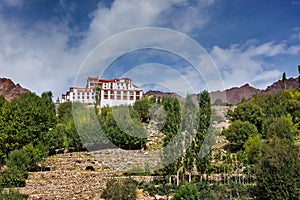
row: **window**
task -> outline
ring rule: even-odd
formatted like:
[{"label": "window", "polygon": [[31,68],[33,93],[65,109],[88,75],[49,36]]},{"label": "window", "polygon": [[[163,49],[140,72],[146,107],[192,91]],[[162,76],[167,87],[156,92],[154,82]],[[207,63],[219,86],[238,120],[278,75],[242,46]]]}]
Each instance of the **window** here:
[{"label": "window", "polygon": [[117,91],[117,100],[121,100],[121,91]]},{"label": "window", "polygon": [[134,100],[134,92],[130,92],[130,100]]},{"label": "window", "polygon": [[140,100],[140,92],[138,91],[136,91],[136,100]]},{"label": "window", "polygon": [[108,91],[106,89],[104,92],[104,99],[108,99]]},{"label": "window", "polygon": [[114,99],[114,92],[112,90],[110,94],[110,99]]},{"label": "window", "polygon": [[123,99],[126,100],[127,100],[127,91],[124,91],[123,94]]}]

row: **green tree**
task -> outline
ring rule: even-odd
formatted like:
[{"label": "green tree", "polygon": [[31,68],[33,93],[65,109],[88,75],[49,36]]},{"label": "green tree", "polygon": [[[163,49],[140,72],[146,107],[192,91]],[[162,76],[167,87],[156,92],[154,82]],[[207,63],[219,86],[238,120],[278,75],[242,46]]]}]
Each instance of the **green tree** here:
[{"label": "green tree", "polygon": [[282,76],[282,81],[285,82],[287,80],[285,71]]},{"label": "green tree", "polygon": [[[59,148],[63,147],[68,149],[69,148],[74,148],[77,150],[81,150],[83,145],[80,136],[78,135],[77,128],[79,127],[75,127],[74,119],[73,114],[73,108],[76,108],[76,111],[80,110],[80,108],[87,109],[81,103],[77,103],[65,102],[61,104],[60,104],[57,109],[57,114],[58,122],[56,126],[53,131],[49,132],[52,133],[48,135],[48,139],[47,143],[52,143],[47,146],[51,146],[53,148]],[[82,114],[82,118],[86,117],[85,116],[83,112]],[[88,126],[86,126],[86,129],[91,128]]]},{"label": "green tree", "polygon": [[245,147],[245,152],[247,159],[247,160],[249,164],[253,164],[257,163],[260,159],[262,155],[262,140],[259,134],[255,135],[253,135],[249,137],[247,141],[246,141],[244,145]]},{"label": "green tree", "polygon": [[244,144],[248,139],[251,136],[257,135],[258,133],[256,126],[252,124],[247,121],[242,121],[238,120],[233,122],[232,123],[228,128],[229,129],[224,129],[222,132],[222,134],[224,134],[235,150],[239,150],[244,149]]},{"label": "green tree", "polygon": [[233,121],[239,120],[244,122],[248,121],[250,123],[254,124],[257,128],[258,132],[261,132],[262,128],[262,122],[265,115],[264,114],[263,110],[259,105],[252,101],[248,101],[250,102],[245,102],[237,106],[237,108],[233,111],[235,112],[228,113]]},{"label": "green tree", "polygon": [[198,126],[198,115],[197,110],[198,110],[194,102],[193,103],[192,95],[187,94],[189,95],[186,96],[184,107],[183,105],[182,123],[181,128],[183,133],[184,145],[185,152],[183,160],[183,170],[184,172],[188,172],[189,176],[189,181],[191,178],[191,174],[193,167],[194,169],[196,153],[193,148],[194,147],[193,142],[197,132]]},{"label": "green tree", "polygon": [[0,95],[0,111],[2,107],[6,101],[5,97],[2,95]]},{"label": "green tree", "polygon": [[[181,109],[179,101],[177,98],[167,97],[162,100],[162,103],[164,108],[166,112],[166,116],[165,123],[162,130],[165,136],[164,139],[164,147],[162,153],[162,160],[164,165],[166,165],[165,168],[166,173],[169,175],[175,174],[179,169],[181,165],[181,156],[183,152],[182,135],[180,130],[181,118]],[[178,159],[174,161],[174,158]]]},{"label": "green tree", "polygon": [[146,131],[139,120],[135,118],[131,118],[136,114],[130,114],[131,110],[133,113],[133,109],[127,106],[118,106],[113,108],[105,107],[101,109],[100,121],[101,129],[109,140],[114,144],[119,147],[125,149],[140,149],[144,147],[146,143],[147,139]]},{"label": "green tree", "polygon": [[137,112],[139,115],[140,120],[143,122],[149,122],[150,118],[150,109],[152,105],[152,100],[147,96],[143,96],[142,98],[134,103],[133,107]]},{"label": "green tree", "polygon": [[51,99],[51,92],[46,92],[48,93],[43,93],[41,97],[38,96],[32,93],[28,93],[21,95],[19,99],[14,99],[10,102],[5,103],[2,107],[1,111],[0,124],[0,148],[2,152],[7,155],[11,150],[18,149],[27,144],[31,143],[35,145],[40,141],[44,143],[44,137],[49,130],[53,129],[56,123],[55,108],[54,104]]},{"label": "green tree", "polygon": [[199,110],[198,113],[198,128],[194,143],[192,146],[196,155],[196,165],[198,172],[203,173],[205,172],[209,163],[211,158],[211,154],[209,153],[210,149],[209,144],[206,148],[207,144],[203,144],[205,137],[211,137],[208,134],[211,123],[211,118],[212,112],[210,98],[209,94],[206,90],[197,95],[199,96],[198,97]]},{"label": "green tree", "polygon": [[298,82],[299,86],[298,86],[300,89],[300,65],[298,65],[298,71],[299,75],[298,78]]},{"label": "green tree", "polygon": [[286,115],[288,116],[282,116],[279,118],[270,118],[265,120],[264,125],[264,133],[266,137],[266,138],[279,137],[277,138],[287,139],[293,142],[297,133],[297,128],[298,124],[295,124],[293,123],[291,115]]},{"label": "green tree", "polygon": [[268,143],[263,145],[263,156],[257,166],[256,171],[257,183],[258,191],[257,195],[258,195],[260,199],[298,199],[300,195],[300,160],[299,147],[295,145],[289,141],[285,139],[280,139],[275,137]]}]

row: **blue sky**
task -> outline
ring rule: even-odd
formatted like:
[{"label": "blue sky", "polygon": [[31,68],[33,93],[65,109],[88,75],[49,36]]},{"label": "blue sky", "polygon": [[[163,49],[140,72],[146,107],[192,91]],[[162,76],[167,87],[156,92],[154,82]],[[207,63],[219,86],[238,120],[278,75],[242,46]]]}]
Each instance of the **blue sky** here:
[{"label": "blue sky", "polygon": [[[269,84],[281,78],[283,71],[290,77],[298,76],[297,67],[300,63],[300,0],[206,0],[191,1],[185,0],[139,0],[98,1],[94,0],[83,1],[59,0],[0,0],[0,77],[6,77],[39,94],[44,91],[52,90],[56,97],[66,91],[70,85],[84,86],[83,81],[74,83],[81,65],[95,47],[112,36],[131,29],[147,27],[159,27],[171,29],[187,35],[199,43],[216,65],[222,79],[222,87],[210,87],[214,89],[223,89],[248,83],[254,87],[264,88]],[[207,88],[205,77],[196,76],[192,69],[191,64],[181,57],[168,52],[150,49],[138,49],[120,56],[109,65],[102,76],[108,78],[128,76],[145,89],[156,89],[160,87],[165,87],[175,91],[182,91],[183,84],[179,84],[184,79],[197,92]],[[86,75],[97,75],[105,67],[95,65],[92,70],[86,72]],[[143,77],[146,73],[148,82],[159,83],[165,83],[160,85],[150,84],[146,85],[136,77]],[[125,44],[137,48],[136,40],[133,35]],[[115,51],[117,46],[111,46],[107,52],[99,52],[99,55]],[[145,40],[154,39],[150,36],[145,36]],[[201,58],[200,63],[205,63],[205,59]],[[155,39],[163,41],[159,36]]]}]

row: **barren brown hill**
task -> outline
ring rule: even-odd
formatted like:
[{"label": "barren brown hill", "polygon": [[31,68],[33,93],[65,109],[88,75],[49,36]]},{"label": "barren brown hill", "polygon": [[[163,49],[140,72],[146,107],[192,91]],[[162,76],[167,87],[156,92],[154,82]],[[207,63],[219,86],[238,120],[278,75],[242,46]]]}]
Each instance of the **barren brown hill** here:
[{"label": "barren brown hill", "polygon": [[6,78],[0,78],[0,95],[2,95],[4,96],[6,100],[10,101],[15,98],[18,98],[21,94],[26,93],[30,93],[30,91],[29,90],[24,88],[19,85],[21,84],[13,84],[15,83],[11,80]]},{"label": "barren brown hill", "polygon": [[285,89],[293,88],[295,89],[299,88],[298,78],[290,78],[288,79],[284,82],[281,80],[278,81],[269,86],[264,90],[262,92],[263,94],[268,93],[272,93],[272,94],[280,92],[284,90]]},{"label": "barren brown hill", "polygon": [[261,92],[261,90],[255,88],[250,86],[249,84],[245,84],[244,86],[231,88],[224,91],[220,91],[212,92],[210,93],[211,101],[213,104],[217,99],[221,99],[224,102],[229,104],[236,105],[240,103],[243,99],[246,100],[250,99],[254,94],[260,94]]},{"label": "barren brown hill", "polygon": [[145,95],[152,96],[153,98],[162,97],[160,98],[169,96],[174,97],[180,99],[184,99],[181,96],[173,92],[164,92],[152,90],[150,90],[146,92]]}]

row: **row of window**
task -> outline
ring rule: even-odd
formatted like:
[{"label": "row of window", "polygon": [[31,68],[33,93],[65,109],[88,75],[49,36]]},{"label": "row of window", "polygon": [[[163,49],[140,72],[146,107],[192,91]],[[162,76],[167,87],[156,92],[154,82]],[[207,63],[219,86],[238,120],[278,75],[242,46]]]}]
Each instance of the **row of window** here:
[{"label": "row of window", "polygon": [[[113,99],[122,100],[128,100],[128,97],[127,96],[123,96],[123,99],[121,95],[116,95],[116,96],[112,94],[111,93],[110,97],[111,98],[109,99],[115,100]],[[107,98],[110,96],[108,95],[109,94],[104,94],[104,99],[108,99],[110,98]],[[129,100],[134,100],[134,95],[130,95],[129,98]],[[140,100],[140,96],[136,96],[136,100]]]},{"label": "row of window", "polygon": [[[77,99],[80,99],[80,96],[78,94]],[[96,97],[93,96],[90,98],[94,99]],[[85,96],[82,96],[82,99],[85,99]],[[87,96],[86,99],[89,99],[89,96]],[[73,99],[75,99],[75,96],[73,96]]]},{"label": "row of window", "polygon": [[[90,94],[89,92],[85,93],[84,92],[82,93],[78,92],[80,93],[77,93],[77,95],[82,95],[80,94],[85,95],[86,93],[88,97]],[[91,95],[94,95],[94,92],[92,92]],[[75,92],[74,95],[76,94]]]}]

